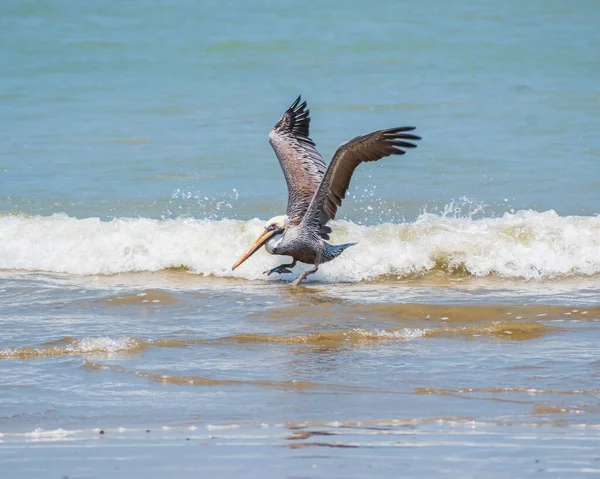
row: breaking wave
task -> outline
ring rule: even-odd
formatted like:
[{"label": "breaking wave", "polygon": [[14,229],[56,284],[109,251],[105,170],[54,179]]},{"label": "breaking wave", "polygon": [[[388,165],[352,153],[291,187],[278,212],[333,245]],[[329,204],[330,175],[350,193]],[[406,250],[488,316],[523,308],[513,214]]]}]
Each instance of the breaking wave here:
[{"label": "breaking wave", "polygon": [[[539,212],[524,210],[499,217],[474,219],[424,213],[411,223],[364,226],[346,221],[334,221],[332,243],[359,242],[337,259],[321,267],[314,280],[355,282],[383,277],[403,277],[433,273],[482,277],[489,275],[530,280],[570,276],[590,276],[600,273],[600,216],[560,216],[554,211]],[[263,249],[235,271],[231,271],[231,266],[263,229],[264,221],[257,219],[246,221],[227,219],[218,220],[183,218],[163,220],[140,218],[116,218],[108,222],[95,218],[79,219],[62,214],[48,216],[32,216],[12,215],[0,217],[0,269],[39,271],[85,275],[108,275],[127,272],[156,271],[172,268],[184,268],[192,273],[210,276],[251,279],[266,279],[262,272],[281,263],[281,258],[268,255]]]}]

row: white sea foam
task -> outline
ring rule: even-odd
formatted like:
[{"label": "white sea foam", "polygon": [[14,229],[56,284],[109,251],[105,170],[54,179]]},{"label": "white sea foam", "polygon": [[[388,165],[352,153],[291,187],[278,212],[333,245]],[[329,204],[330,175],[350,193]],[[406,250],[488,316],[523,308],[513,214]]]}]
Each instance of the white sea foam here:
[{"label": "white sea foam", "polygon": [[66,352],[81,353],[92,353],[96,352],[105,353],[114,353],[134,351],[141,347],[140,341],[131,337],[120,337],[116,338],[104,337],[85,337],[64,348]]},{"label": "white sea foam", "polygon": [[[315,278],[327,281],[359,281],[387,275],[404,276],[434,271],[477,276],[496,275],[508,278],[536,279],[575,275],[586,276],[600,274],[600,217],[560,216],[553,211],[537,212],[528,210],[493,218],[475,219],[425,213],[412,223],[363,226],[345,221],[334,222],[332,243],[359,242],[334,261],[322,266]],[[231,266],[263,229],[264,221],[257,219],[246,221],[224,219],[218,221],[187,218],[160,220],[140,218],[120,218],[105,222],[96,218],[78,219],[61,214],[46,217],[6,216],[0,218],[0,269],[58,272],[82,275],[110,274],[184,267],[197,274],[250,279],[264,279],[263,271],[281,263],[281,258],[260,251],[235,271],[231,271]]]},{"label": "white sea foam", "polygon": [[103,337],[86,337],[81,339],[63,341],[56,343],[35,348],[28,347],[20,348],[8,348],[0,349],[0,359],[23,358],[51,356],[63,356],[78,355],[92,353],[106,354],[119,353],[128,353],[139,352],[148,344],[132,337],[121,337],[117,338]]},{"label": "white sea foam", "polygon": [[379,330],[368,330],[361,328],[356,328],[351,331],[361,336],[368,338],[381,338],[390,339],[411,340],[420,339],[424,337],[428,330],[427,329],[409,328],[404,328],[400,330],[393,331]]}]

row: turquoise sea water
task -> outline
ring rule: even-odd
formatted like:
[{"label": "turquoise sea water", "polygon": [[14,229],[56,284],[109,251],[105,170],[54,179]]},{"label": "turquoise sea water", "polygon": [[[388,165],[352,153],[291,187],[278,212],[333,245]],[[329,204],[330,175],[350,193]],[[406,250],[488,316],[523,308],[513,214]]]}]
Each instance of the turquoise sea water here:
[{"label": "turquoise sea water", "polygon": [[[146,476],[152,460],[183,477],[205,471],[232,477],[241,470],[202,444],[229,446],[245,471],[258,477],[270,466],[285,478],[299,471],[307,477],[390,477],[402,467],[408,477],[545,477],[587,477],[598,472],[598,362],[600,269],[600,6],[596,1],[468,2],[403,1],[314,3],[278,2],[87,2],[6,0],[0,4],[0,438],[0,455],[13,477],[105,477],[116,463],[114,456],[95,471],[88,466],[112,448],[127,447],[131,458],[120,463],[127,477]],[[280,262],[262,251],[233,273],[230,267],[260,232],[264,221],[285,211],[286,183],[267,139],[270,128],[300,93],[311,108],[311,135],[327,162],[338,144],[360,134],[386,127],[413,125],[424,139],[407,155],[359,167],[334,227],[333,243],[359,242],[297,291],[288,285],[291,275],[266,280],[262,273]],[[146,454],[149,433],[158,454]],[[388,440],[412,432],[411,440]]]},{"label": "turquoise sea water", "polygon": [[[554,209],[561,214],[598,214],[600,166],[597,134],[600,102],[597,80],[600,76],[598,20],[600,16],[596,2],[577,2],[570,7],[562,2],[507,2],[501,7],[472,5],[468,2],[386,2],[373,9],[371,2],[340,2],[301,8],[293,2],[238,4],[183,2],[113,2],[76,4],[57,2],[3,2],[1,18],[3,143],[1,204],[3,211],[46,215],[57,211],[80,217],[201,215],[205,210],[220,217],[267,217],[284,210],[285,186],[267,140],[267,131],[300,92],[313,110],[312,135],[326,158],[348,138],[378,128],[414,123],[425,138],[415,155],[364,168],[355,178],[356,193],[376,184],[378,197],[393,202],[397,213],[411,219],[425,206],[444,205],[462,196],[488,204],[493,211]],[[177,191],[193,195],[188,201],[172,201]],[[220,200],[231,204],[231,211],[213,211]],[[352,219],[354,204],[343,210]]]}]

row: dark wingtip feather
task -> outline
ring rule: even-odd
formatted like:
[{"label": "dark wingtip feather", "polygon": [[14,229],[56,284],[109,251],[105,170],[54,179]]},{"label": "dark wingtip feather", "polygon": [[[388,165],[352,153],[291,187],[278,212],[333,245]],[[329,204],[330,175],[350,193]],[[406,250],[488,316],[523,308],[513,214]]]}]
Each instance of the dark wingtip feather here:
[{"label": "dark wingtip feather", "polygon": [[404,132],[408,131],[412,131],[416,129],[412,125],[407,127],[400,127],[384,130],[383,131],[383,136],[387,138],[392,138],[395,140],[400,139],[418,141],[422,139],[420,136],[414,134],[406,133]]},{"label": "dark wingtip feather", "polygon": [[396,146],[400,147],[409,148],[416,148],[417,146],[416,144],[410,143],[405,141],[395,140],[391,142],[389,142]]},{"label": "dark wingtip feather", "polygon": [[[301,96],[300,94],[288,109],[289,113],[290,112],[294,111],[300,102],[301,100]],[[304,106],[306,103],[307,102],[304,102]]]},{"label": "dark wingtip feather", "polygon": [[310,111],[307,107],[307,102],[302,100],[301,95],[299,95],[289,108],[286,111],[274,127],[274,129],[295,136],[298,141],[302,141],[311,145],[315,145],[309,137]]},{"label": "dark wingtip feather", "polygon": [[399,148],[399,147],[396,147],[392,148],[392,152],[391,154],[399,155],[403,155],[407,152],[406,151]]},{"label": "dark wingtip feather", "polygon": [[398,127],[385,130],[386,132],[397,133],[403,132],[412,131],[416,129],[416,127],[412,126],[405,126],[401,127]]},{"label": "dark wingtip feather", "polygon": [[417,135],[407,134],[403,134],[401,135],[397,135],[397,138],[405,139],[409,140],[413,140],[417,141],[422,139],[421,137]]}]

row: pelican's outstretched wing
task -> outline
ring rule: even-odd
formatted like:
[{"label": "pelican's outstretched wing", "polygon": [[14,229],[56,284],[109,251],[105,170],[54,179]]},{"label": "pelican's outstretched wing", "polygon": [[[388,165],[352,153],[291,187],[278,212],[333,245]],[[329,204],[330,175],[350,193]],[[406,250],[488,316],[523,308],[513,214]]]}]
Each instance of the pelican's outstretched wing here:
[{"label": "pelican's outstretched wing", "polygon": [[407,148],[414,148],[418,145],[405,140],[417,141],[420,137],[406,132],[413,131],[415,127],[400,127],[384,130],[376,131],[353,139],[339,146],[336,151],[305,216],[303,224],[316,228],[323,228],[328,221],[335,218],[337,210],[345,196],[353,173],[357,166],[362,162],[378,161],[380,159],[394,154],[401,155],[405,154]]},{"label": "pelican's outstretched wing", "polygon": [[326,166],[314,143],[309,136],[310,113],[306,106],[306,102],[301,102],[300,95],[281,118],[271,131],[269,135],[269,140],[277,156],[283,171],[288,187],[288,201],[286,214],[291,225],[299,225],[326,171]]}]

